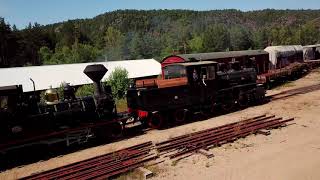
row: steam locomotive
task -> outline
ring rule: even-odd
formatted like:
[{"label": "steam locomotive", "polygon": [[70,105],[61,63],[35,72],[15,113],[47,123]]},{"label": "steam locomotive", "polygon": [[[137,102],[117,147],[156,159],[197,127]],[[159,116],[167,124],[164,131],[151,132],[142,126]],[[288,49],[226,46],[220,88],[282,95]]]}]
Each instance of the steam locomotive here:
[{"label": "steam locomotive", "polygon": [[230,63],[231,68],[226,68],[224,63],[223,65],[213,61],[199,61],[193,62],[175,63],[167,65],[163,67],[164,75],[163,79],[156,79],[152,83],[148,82],[138,83],[130,88],[127,93],[128,108],[135,118],[146,123],[153,128],[161,128],[166,123],[171,121],[182,122],[186,121],[193,113],[214,112],[222,111],[227,112],[236,106],[246,107],[251,103],[263,102],[265,95],[265,90],[263,86],[256,83],[257,77],[256,72],[254,68],[241,68],[238,61]]},{"label": "steam locomotive", "polygon": [[0,115],[1,122],[0,131],[0,152],[4,152],[8,150],[25,146],[39,145],[43,144],[48,145],[59,142],[67,142],[67,144],[80,143],[87,140],[92,136],[102,136],[102,138],[116,133],[120,133],[122,127],[118,120],[115,103],[112,94],[110,86],[103,85],[99,82],[108,70],[102,65],[89,65],[84,69],[84,73],[94,82],[95,91],[93,96],[81,97],[75,97],[75,89],[66,83],[63,88],[63,98],[59,99],[57,91],[51,88],[45,92],[45,102],[41,103],[37,95],[24,96],[21,85],[9,86],[0,88],[0,98],[1,102]]}]

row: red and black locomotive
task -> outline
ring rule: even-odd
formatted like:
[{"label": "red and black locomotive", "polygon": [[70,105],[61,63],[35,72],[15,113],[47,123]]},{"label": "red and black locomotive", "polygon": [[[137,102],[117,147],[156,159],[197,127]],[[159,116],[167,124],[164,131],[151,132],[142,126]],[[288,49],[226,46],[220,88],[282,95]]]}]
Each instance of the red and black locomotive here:
[{"label": "red and black locomotive", "polygon": [[163,79],[157,79],[147,82],[137,83],[127,91],[128,108],[135,118],[145,122],[154,128],[161,128],[163,124],[169,121],[175,121],[179,122],[186,121],[192,114],[200,112],[213,112],[222,111],[226,112],[231,110],[236,105],[243,107],[247,106],[251,103],[261,102],[265,96],[265,89],[260,85],[256,83],[256,72],[254,68],[244,68],[240,66],[238,62],[230,63],[230,67],[226,69],[225,64],[212,61],[200,61],[194,62],[175,63],[167,65],[163,67]]}]

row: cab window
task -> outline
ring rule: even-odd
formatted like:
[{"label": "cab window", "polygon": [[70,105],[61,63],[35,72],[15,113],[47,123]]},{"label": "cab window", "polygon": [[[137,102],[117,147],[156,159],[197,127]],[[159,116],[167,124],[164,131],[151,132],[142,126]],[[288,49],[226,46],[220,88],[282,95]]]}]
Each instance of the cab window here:
[{"label": "cab window", "polygon": [[6,109],[8,106],[8,97],[6,96],[0,96],[0,109]]},{"label": "cab window", "polygon": [[207,67],[202,67],[201,70],[201,78],[206,80],[210,80],[215,79],[215,67],[213,66],[209,66]]},{"label": "cab window", "polygon": [[186,71],[184,67],[185,66],[177,65],[172,65],[164,67],[164,75],[165,79],[170,79],[177,78],[186,77]]},{"label": "cab window", "polygon": [[208,78],[209,80],[214,79],[215,79],[215,67],[213,66],[209,66],[208,69]]}]

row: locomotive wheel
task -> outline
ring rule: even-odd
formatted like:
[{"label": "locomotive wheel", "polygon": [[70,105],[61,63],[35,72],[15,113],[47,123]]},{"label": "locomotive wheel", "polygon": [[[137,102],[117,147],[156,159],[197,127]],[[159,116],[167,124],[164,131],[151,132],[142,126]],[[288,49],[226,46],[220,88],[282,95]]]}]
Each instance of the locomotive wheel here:
[{"label": "locomotive wheel", "polygon": [[240,107],[247,107],[249,102],[248,99],[248,95],[244,94],[240,95],[239,96],[238,103]]},{"label": "locomotive wheel", "polygon": [[148,119],[148,124],[151,128],[156,129],[160,129],[162,126],[164,122],[164,120],[162,116],[159,112],[156,112],[152,113]]},{"label": "locomotive wheel", "polygon": [[113,123],[111,126],[110,132],[110,136],[114,138],[118,138],[122,136],[123,128],[122,123],[120,122],[115,122],[117,123]]},{"label": "locomotive wheel", "polygon": [[221,106],[222,110],[225,112],[230,112],[234,107],[234,101],[232,100],[231,100],[224,102]]},{"label": "locomotive wheel", "polygon": [[180,123],[185,122],[187,118],[188,110],[186,109],[180,109],[176,111],[175,110],[174,117],[176,122]]}]

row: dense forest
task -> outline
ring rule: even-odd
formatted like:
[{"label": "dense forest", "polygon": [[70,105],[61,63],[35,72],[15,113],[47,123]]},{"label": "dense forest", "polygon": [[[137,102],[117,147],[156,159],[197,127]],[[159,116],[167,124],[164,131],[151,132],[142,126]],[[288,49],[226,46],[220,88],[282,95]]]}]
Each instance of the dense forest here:
[{"label": "dense forest", "polygon": [[96,61],[154,58],[159,60],[165,56],[175,53],[191,53],[255,49],[262,49],[268,45],[313,44],[320,42],[320,10],[276,10],[269,9],[265,10],[244,12],[237,10],[222,10],[202,11],[180,10],[120,10],[106,13],[90,19],[78,19],[44,26],[37,23],[29,25],[20,31],[13,25],[8,24],[4,18],[0,18],[0,67],[22,66],[47,64],[76,63]]}]

